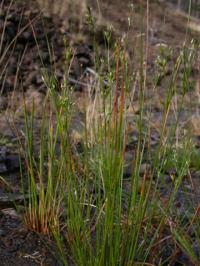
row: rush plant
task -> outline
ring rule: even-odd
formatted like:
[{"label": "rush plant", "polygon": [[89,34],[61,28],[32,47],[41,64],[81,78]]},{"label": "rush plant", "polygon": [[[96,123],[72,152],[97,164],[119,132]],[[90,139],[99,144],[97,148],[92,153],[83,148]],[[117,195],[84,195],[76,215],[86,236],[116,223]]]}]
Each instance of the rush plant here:
[{"label": "rush plant", "polygon": [[[192,241],[187,235],[190,228],[181,236],[179,216],[173,210],[176,196],[189,169],[192,157],[190,136],[186,133],[184,138],[178,138],[181,130],[180,115],[190,83],[189,79],[195,59],[195,48],[188,51],[185,43],[175,58],[162,103],[160,127],[157,131],[159,136],[155,149],[151,148],[152,125],[151,120],[152,108],[145,103],[148,99],[148,86],[152,86],[153,93],[158,93],[159,85],[164,76],[168,62],[173,53],[171,48],[160,47],[160,53],[155,63],[155,72],[153,77],[149,80],[147,68],[148,54],[148,36],[145,40],[143,5],[141,3],[141,32],[136,52],[139,59],[131,71],[126,51],[126,40],[117,40],[114,51],[107,45],[107,56],[106,60],[100,60],[97,44],[93,38],[97,61],[94,83],[88,83],[88,103],[83,107],[84,127],[79,150],[73,140],[72,127],[73,116],[76,112],[76,103],[73,99],[73,92],[68,83],[70,61],[73,57],[72,50],[68,47],[65,55],[67,60],[65,77],[60,87],[57,82],[56,77],[44,71],[43,78],[48,90],[43,107],[43,113],[40,125],[39,145],[36,146],[34,131],[36,124],[34,102],[30,113],[28,112],[24,100],[25,134],[25,142],[23,147],[28,184],[24,183],[24,195],[28,186],[28,201],[25,201],[25,222],[33,230],[54,236],[63,265],[70,265],[71,260],[75,265],[107,265],[111,266],[120,265],[165,265],[171,261],[171,257],[161,258],[170,239],[170,249],[177,249],[177,244],[190,255],[192,262],[197,263],[197,259],[191,247]],[[163,199],[160,184],[170,162],[177,173],[175,178],[171,176],[172,182],[170,194]],[[129,155],[132,159],[130,175],[126,177],[125,172],[131,126],[134,125],[137,135],[137,142]],[[192,227],[200,210],[198,206],[190,223]],[[137,96],[138,102],[138,110],[134,113],[134,101]],[[177,86],[182,72],[180,92]],[[91,17],[91,9],[89,15],[92,28],[94,21]],[[107,73],[107,80],[105,81],[102,69]],[[164,232],[171,233],[168,237],[163,236]],[[200,231],[197,223],[196,234]],[[161,250],[160,243],[164,243]]]}]

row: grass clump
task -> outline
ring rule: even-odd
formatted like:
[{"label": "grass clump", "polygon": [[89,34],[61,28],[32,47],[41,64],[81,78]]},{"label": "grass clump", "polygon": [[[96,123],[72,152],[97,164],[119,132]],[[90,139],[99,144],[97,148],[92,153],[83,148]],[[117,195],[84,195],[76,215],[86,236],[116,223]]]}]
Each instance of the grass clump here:
[{"label": "grass clump", "polygon": [[[69,114],[68,109],[69,102],[68,101],[67,96],[53,96],[53,102],[47,103],[48,96],[47,94],[44,106],[44,113],[41,121],[40,142],[38,156],[35,160],[35,154],[33,130],[34,126],[34,102],[33,107],[30,117],[26,110],[26,106],[24,103],[26,138],[24,150],[29,151],[25,156],[25,162],[28,178],[29,198],[28,205],[25,204],[26,209],[25,220],[29,227],[35,230],[46,234],[50,234],[50,230],[59,230],[59,218],[62,212],[61,204],[64,193],[66,193],[60,189],[64,189],[64,182],[66,178],[68,166],[68,161],[65,154],[68,152],[68,134],[67,136]],[[58,124],[55,127],[53,120],[53,115],[55,115]],[[51,95],[55,94],[53,86],[49,92]],[[52,110],[48,108],[50,103]],[[59,143],[61,143],[60,147],[58,147]]]},{"label": "grass clump", "polygon": [[[43,107],[43,113],[40,126],[40,136],[39,147],[35,147],[34,136],[35,114],[34,105],[29,115],[24,101],[25,133],[24,155],[28,180],[28,202],[25,201],[25,221],[29,228],[45,234],[52,235],[55,239],[63,265],[70,265],[71,260],[76,265],[170,265],[174,254],[173,249],[177,250],[177,245],[184,250],[196,265],[198,260],[191,246],[194,242],[188,238],[191,225],[195,223],[199,207],[195,210],[195,214],[189,224],[185,223],[186,229],[185,234],[181,236],[182,220],[173,212],[176,196],[190,167],[193,154],[190,138],[186,136],[181,140],[177,133],[180,129],[180,112],[183,108],[185,95],[190,84],[190,77],[195,55],[185,52],[185,44],[180,50],[175,60],[163,101],[161,123],[158,131],[159,137],[155,150],[151,146],[152,129],[151,120],[152,109],[146,105],[148,80],[147,67],[144,63],[144,39],[141,33],[140,60],[133,70],[130,78],[129,64],[122,41],[116,42],[114,56],[110,56],[111,51],[108,44],[107,65],[101,66],[100,59],[96,65],[97,74],[94,83],[88,85],[88,99],[89,105],[85,105],[83,112],[83,122],[84,126],[80,152],[73,140],[73,117],[76,113],[76,104],[73,100],[73,91],[68,83],[69,69],[66,69],[65,77],[58,93],[58,84],[55,77],[43,72],[43,78],[48,90]],[[157,66],[151,85],[155,95],[162,79],[165,75],[166,67],[172,54],[172,49],[163,50],[156,62]],[[127,178],[125,174],[127,149],[130,137],[130,119],[137,133],[137,143],[131,150],[131,172]],[[170,192],[162,196],[160,185],[161,180],[167,168],[175,168],[176,175],[173,180]],[[137,112],[129,113],[134,104],[133,100],[137,92],[139,108]],[[66,66],[70,66],[72,58],[71,49],[67,47],[66,56]],[[178,89],[179,75],[183,68],[181,93]],[[106,87],[101,73],[101,69],[106,69],[107,76]],[[198,222],[195,233],[199,232]],[[170,249],[171,255],[166,254]],[[99,52],[96,56],[99,59]]]}]

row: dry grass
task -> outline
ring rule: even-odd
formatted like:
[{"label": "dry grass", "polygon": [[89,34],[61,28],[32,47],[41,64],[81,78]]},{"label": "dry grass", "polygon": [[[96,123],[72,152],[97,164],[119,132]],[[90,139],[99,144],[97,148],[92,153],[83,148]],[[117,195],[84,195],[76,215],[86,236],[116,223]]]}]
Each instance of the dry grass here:
[{"label": "dry grass", "polygon": [[87,5],[86,0],[80,0],[82,1],[76,0],[51,0],[53,1],[47,0],[37,0],[42,10],[44,10],[45,13],[52,15],[57,15],[61,17],[61,18],[65,18],[65,16],[69,13],[71,18],[79,18],[80,22],[80,24],[82,23],[85,12],[86,14],[87,9]]}]

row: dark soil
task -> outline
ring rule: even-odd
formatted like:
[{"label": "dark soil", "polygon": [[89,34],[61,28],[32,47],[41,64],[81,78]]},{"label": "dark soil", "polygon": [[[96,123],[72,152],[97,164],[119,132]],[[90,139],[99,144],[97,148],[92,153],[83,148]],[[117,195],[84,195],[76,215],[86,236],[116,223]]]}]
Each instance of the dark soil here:
[{"label": "dark soil", "polygon": [[44,237],[45,236],[41,237],[35,233],[30,231],[24,226],[20,217],[15,211],[14,209],[1,209],[0,214],[0,265],[4,266],[21,265],[23,266],[28,265],[34,266],[39,265],[60,265],[55,258],[55,254],[51,254],[50,249],[51,244],[50,240]]},{"label": "dark soil", "polygon": [[[0,1],[0,39],[6,24],[2,45],[0,49],[0,176],[4,178],[0,180],[0,265],[4,266],[14,265],[18,266],[39,265],[59,265],[59,261],[55,258],[56,250],[52,242],[47,238],[29,230],[25,226],[21,217],[15,210],[15,204],[23,206],[23,197],[21,191],[21,181],[19,172],[18,139],[16,132],[24,131],[22,103],[23,94],[29,107],[34,99],[39,123],[42,103],[46,90],[41,74],[44,70],[51,74],[53,70],[56,77],[58,91],[65,70],[64,65],[64,37],[74,49],[74,58],[72,65],[69,82],[75,87],[75,96],[78,102],[82,101],[86,89],[84,75],[89,70],[94,68],[94,56],[93,37],[84,20],[80,21],[74,9],[72,13],[66,9],[56,15],[47,4],[43,13],[41,6],[35,1],[15,0],[10,7],[10,1]],[[152,74],[155,68],[153,64],[160,43],[175,48],[174,56],[175,58],[185,37],[187,18],[184,14],[169,8],[165,1],[153,0],[150,5],[148,74]],[[105,1],[101,0],[100,11],[96,5],[96,1],[88,1],[98,21],[94,34],[103,58],[105,45],[103,32],[112,24],[113,28],[112,39],[116,39],[128,29],[127,18],[131,6],[125,1],[111,0]],[[193,169],[194,187],[187,178],[177,195],[176,209],[181,216],[188,208],[188,203],[192,201],[194,210],[200,198],[196,188],[200,186],[199,172]],[[165,94],[165,86],[171,73],[174,62],[172,58],[168,69],[160,82],[159,89],[160,98],[155,98],[150,90],[149,97],[153,106],[155,127],[159,127],[162,113],[160,100]],[[189,125],[194,128],[193,133],[196,144],[199,150],[200,122],[199,117],[193,116],[198,104],[194,101],[194,110],[187,108],[187,101],[181,116],[183,128]],[[127,51],[130,57],[134,56],[132,46],[139,45],[137,36],[140,32],[139,1],[135,1],[134,7],[135,11],[135,23],[128,40]],[[167,169],[163,187],[163,199],[167,195],[173,185],[170,177],[172,169]],[[191,265],[184,253],[180,251],[174,258],[170,265]],[[189,39],[198,38],[199,33],[191,28],[189,32]],[[194,87],[198,84],[198,68],[194,67],[192,77],[197,80]],[[47,39],[54,54],[52,59],[49,55]],[[158,142],[156,131],[152,139],[152,146]],[[134,142],[127,147],[127,154],[133,150]],[[188,99],[195,96],[195,89],[188,93]],[[130,167],[124,174],[128,178],[130,174]],[[79,117],[74,120],[75,127],[80,121]],[[35,131],[36,137],[39,131],[36,125]],[[6,21],[6,12],[10,13]],[[165,192],[166,182],[169,188]],[[136,108],[139,100],[135,99]],[[186,113],[190,121],[186,120]],[[137,138],[134,132],[132,137]],[[194,23],[198,23],[195,18]]]}]

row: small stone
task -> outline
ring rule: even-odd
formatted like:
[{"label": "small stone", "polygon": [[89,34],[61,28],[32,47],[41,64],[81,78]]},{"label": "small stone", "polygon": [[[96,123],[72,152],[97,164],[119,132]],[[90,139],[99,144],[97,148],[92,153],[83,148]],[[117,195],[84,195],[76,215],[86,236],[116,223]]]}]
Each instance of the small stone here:
[{"label": "small stone", "polygon": [[15,218],[18,218],[19,216],[15,209],[13,208],[5,208],[7,209],[2,209],[1,211],[4,215],[8,215]]}]

